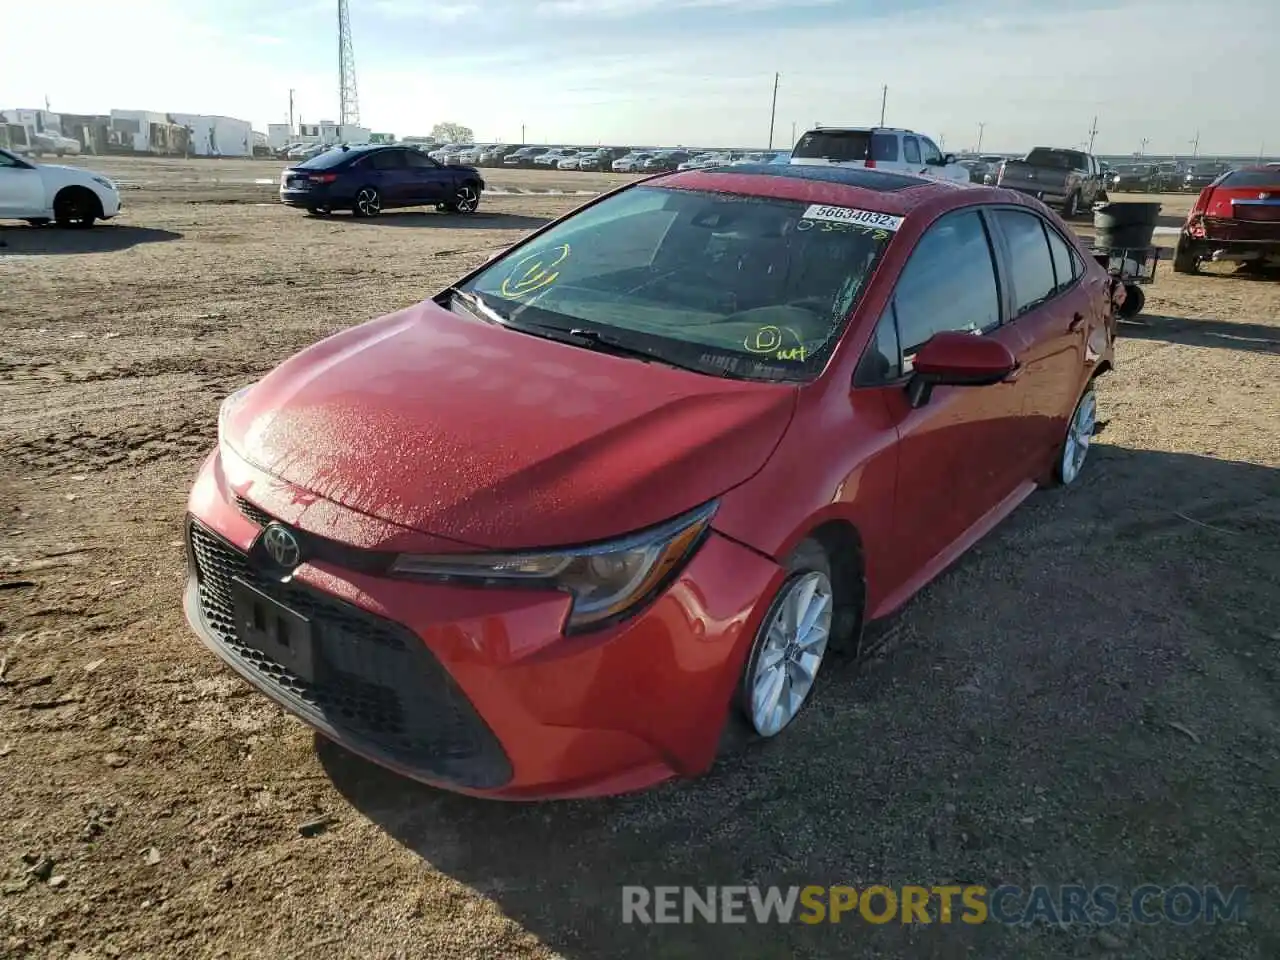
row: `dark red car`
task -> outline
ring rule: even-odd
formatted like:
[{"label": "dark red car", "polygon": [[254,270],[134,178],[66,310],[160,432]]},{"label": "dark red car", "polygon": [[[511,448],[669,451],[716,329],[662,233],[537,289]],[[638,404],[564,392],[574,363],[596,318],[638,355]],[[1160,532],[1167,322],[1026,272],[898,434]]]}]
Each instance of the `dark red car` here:
[{"label": "dark red car", "polygon": [[1077,479],[1095,429],[1094,377],[1111,367],[1114,333],[1109,276],[1051,211],[1022,194],[875,171],[772,165],[662,175],[611,193],[550,224],[427,302],[340,333],[298,354],[222,405],[218,443],[189,494],[187,618],[206,644],[260,690],[349,749],[410,776],[454,790],[509,799],[595,795],[631,790],[708,770],[727,725],[762,738],[777,735],[805,704],[828,649],[852,647],[1044,483]]},{"label": "dark red car", "polygon": [[1251,167],[1225,172],[1201,191],[1183,226],[1175,252],[1174,271],[1193,274],[1201,261],[1228,261],[1255,266],[1280,265],[1280,168],[1273,165]]}]

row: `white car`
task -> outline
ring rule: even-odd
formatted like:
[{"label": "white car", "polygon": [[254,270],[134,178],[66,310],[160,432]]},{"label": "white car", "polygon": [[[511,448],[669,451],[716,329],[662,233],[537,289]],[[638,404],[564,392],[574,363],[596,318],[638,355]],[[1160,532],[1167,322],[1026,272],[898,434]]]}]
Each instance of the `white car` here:
[{"label": "white car", "polygon": [[944,155],[930,138],[908,129],[879,127],[834,127],[820,126],[808,131],[797,141],[789,163],[796,165],[813,165],[867,168],[963,183],[970,183],[969,171],[950,154]]},{"label": "white car", "polygon": [[640,171],[643,167],[644,163],[654,155],[652,152],[641,152],[627,155],[612,162],[612,170],[615,172],[635,172]]},{"label": "white car", "polygon": [[43,225],[52,221],[61,226],[91,227],[97,219],[106,220],[118,215],[121,205],[118,188],[109,178],[82,168],[34,162],[0,148],[0,219],[24,220],[34,225]]},{"label": "white car", "polygon": [[534,163],[535,167],[542,167],[557,168],[559,161],[570,157],[577,156],[579,152],[575,149],[571,148],[554,148],[535,158]]},{"label": "white car", "polygon": [[40,132],[33,135],[30,150],[33,155],[38,156],[47,153],[61,157],[67,155],[75,156],[81,154],[81,145],[79,141],[56,133],[46,132]]}]

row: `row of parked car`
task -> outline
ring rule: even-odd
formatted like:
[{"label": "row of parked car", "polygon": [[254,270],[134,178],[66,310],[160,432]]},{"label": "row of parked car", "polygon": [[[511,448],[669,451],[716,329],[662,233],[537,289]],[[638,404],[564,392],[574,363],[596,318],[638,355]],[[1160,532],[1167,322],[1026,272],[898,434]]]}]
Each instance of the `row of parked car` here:
[{"label": "row of parked car", "polygon": [[554,146],[449,144],[430,151],[430,157],[447,166],[462,166],[573,170],[597,172],[653,173],[716,166],[734,163],[759,163],[786,162],[790,152],[696,151],[679,148],[645,148],[604,146],[586,147]]}]

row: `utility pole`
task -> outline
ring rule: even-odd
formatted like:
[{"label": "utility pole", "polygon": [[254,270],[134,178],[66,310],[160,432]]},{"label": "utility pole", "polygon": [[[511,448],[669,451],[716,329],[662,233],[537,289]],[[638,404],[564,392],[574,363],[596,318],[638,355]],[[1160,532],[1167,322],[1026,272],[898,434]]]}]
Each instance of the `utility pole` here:
[{"label": "utility pole", "polygon": [[1198,148],[1200,140],[1200,133],[1197,129],[1194,139],[1188,142],[1193,146],[1192,159],[1196,159],[1198,152]]},{"label": "utility pole", "polygon": [[887,85],[882,85],[882,100],[880,116],[880,126],[884,127],[885,121],[885,117],[887,97]]},{"label": "utility pole", "polygon": [[1098,131],[1097,126],[1097,117],[1095,114],[1089,134],[1088,148],[1086,152],[1092,155],[1096,135]]},{"label": "utility pole", "polygon": [[978,133],[977,146],[975,152],[980,154],[986,123],[984,122],[978,122]]},{"label": "utility pole", "polygon": [[791,123],[791,142],[794,148],[796,141],[796,122],[793,120]]},{"label": "utility pole", "polygon": [[1145,149],[1147,145],[1150,141],[1149,138],[1142,138],[1140,142],[1140,149],[1137,156],[1141,157],[1145,155]]},{"label": "utility pole", "polygon": [[780,74],[775,71],[775,80],[773,88],[769,134],[768,149],[772,150],[773,146],[774,132],[776,116],[776,109],[778,89]]},{"label": "utility pole", "polygon": [[521,125],[521,144],[523,145],[526,143],[525,136],[526,125],[523,122]]},{"label": "utility pole", "polygon": [[291,137],[295,133],[294,120],[294,98],[295,90],[291,88],[289,91],[289,128]]}]

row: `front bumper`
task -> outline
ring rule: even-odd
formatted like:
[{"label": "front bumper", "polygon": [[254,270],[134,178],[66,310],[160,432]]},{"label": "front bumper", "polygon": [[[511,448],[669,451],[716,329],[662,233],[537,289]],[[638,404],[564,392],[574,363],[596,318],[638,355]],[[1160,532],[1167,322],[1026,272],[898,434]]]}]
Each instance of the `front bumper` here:
[{"label": "front bumper", "polygon": [[[559,593],[454,586],[387,577],[320,559],[302,563],[287,585],[271,578],[251,558],[264,521],[275,518],[307,536],[333,536],[333,517],[350,511],[307,495],[217,452],[204,463],[189,500],[189,573],[184,605],[190,625],[209,647],[251,683],[298,717],[355,753],[417,780],[464,793],[513,800],[604,795],[642,789],[674,777],[698,775],[711,765],[751,635],[783,573],[775,564],[728,539],[712,533],[667,590],[639,614],[611,628],[566,638],[561,631],[569,600]],[[309,683],[241,640],[226,596],[231,577],[243,580],[312,621],[316,638],[315,683]],[[403,542],[406,530],[387,527],[385,536]]]}]

